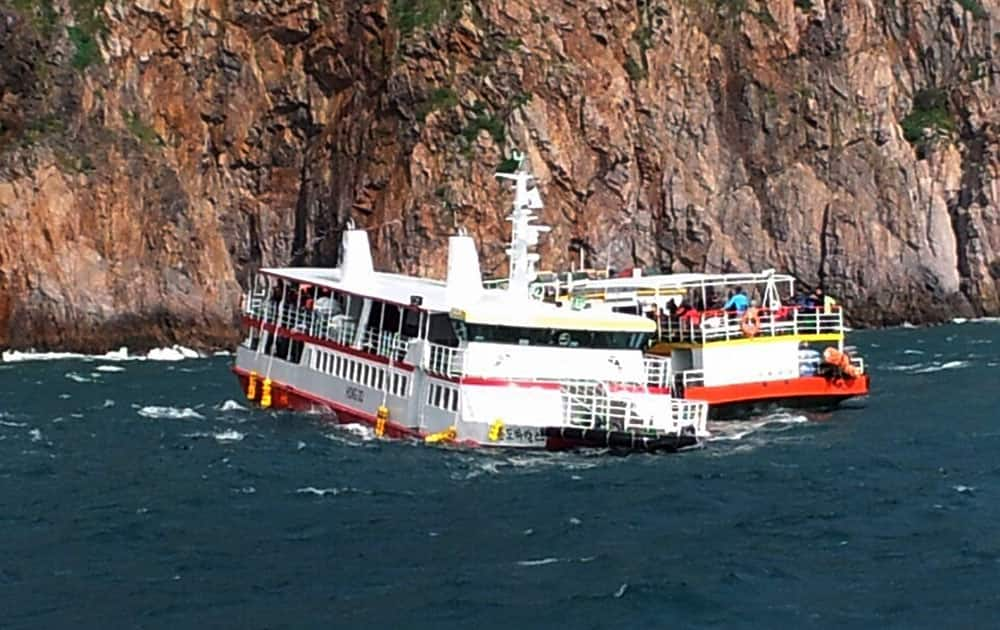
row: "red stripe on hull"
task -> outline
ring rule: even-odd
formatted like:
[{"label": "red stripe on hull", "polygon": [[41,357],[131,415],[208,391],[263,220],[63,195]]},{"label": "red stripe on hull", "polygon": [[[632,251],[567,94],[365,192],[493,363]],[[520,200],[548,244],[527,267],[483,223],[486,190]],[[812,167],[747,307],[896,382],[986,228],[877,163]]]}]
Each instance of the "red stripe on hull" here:
[{"label": "red stripe on hull", "polygon": [[[271,409],[307,412],[319,410],[334,411],[339,424],[361,423],[375,427],[377,420],[376,416],[335,401],[327,399],[283,383],[272,380],[272,402]],[[395,438],[410,438],[423,439],[423,433],[389,420],[385,426],[385,436]],[[232,367],[240,382],[241,390],[246,393],[250,374],[241,368]],[[258,376],[256,396],[253,402],[259,405],[263,379]]]},{"label": "red stripe on hull", "polygon": [[786,399],[845,399],[869,394],[869,378],[867,374],[855,379],[809,376],[783,380],[746,383],[718,386],[687,386],[684,391],[684,398],[692,400],[704,400],[712,406],[740,403],[752,403]]},{"label": "red stripe on hull", "polygon": [[[435,375],[434,378],[438,378],[462,385],[479,386],[492,386],[499,387],[510,386],[529,389],[534,388],[554,390],[560,389],[562,385],[558,382],[550,381],[534,381],[488,377],[464,376],[458,379],[443,377]],[[639,393],[647,391],[652,394],[665,395],[670,393],[670,387],[646,387],[638,385],[607,383],[609,390],[613,392],[625,391]]]}]

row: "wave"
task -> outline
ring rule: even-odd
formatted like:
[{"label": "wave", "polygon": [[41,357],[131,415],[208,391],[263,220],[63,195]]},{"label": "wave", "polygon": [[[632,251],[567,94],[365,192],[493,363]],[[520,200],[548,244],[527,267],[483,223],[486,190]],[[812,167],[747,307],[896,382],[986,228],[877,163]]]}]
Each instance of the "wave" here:
[{"label": "wave", "polygon": [[239,403],[231,399],[227,399],[219,408],[222,412],[229,411],[244,411],[248,409]]},{"label": "wave", "polygon": [[28,426],[26,423],[15,422],[0,420],[0,426],[3,426],[15,428],[22,428]]},{"label": "wave", "polygon": [[725,441],[738,441],[763,431],[776,432],[787,430],[793,426],[810,422],[807,416],[799,414],[794,414],[784,411],[780,411],[750,420],[728,420],[711,422],[709,428],[711,435],[708,442]]},{"label": "wave", "polygon": [[138,414],[147,418],[160,419],[202,419],[205,417],[194,410],[188,407],[180,409],[174,407],[164,406],[145,406],[138,410]]},{"label": "wave", "polygon": [[317,488],[313,486],[309,486],[307,487],[297,488],[295,491],[296,494],[307,494],[321,497],[328,495],[337,496],[343,494],[350,494],[365,493],[365,491],[358,488],[350,487],[337,487]]},{"label": "wave", "polygon": [[92,378],[87,377],[75,372],[67,372],[64,376],[68,379],[78,383],[90,383],[94,382]]},{"label": "wave", "polygon": [[245,434],[235,430],[229,429],[212,435],[219,442],[232,442],[241,441],[245,438]]},{"label": "wave", "polygon": [[0,353],[3,362],[21,362],[74,360],[133,361],[149,360],[154,361],[178,361],[189,359],[204,358],[201,354],[194,350],[177,344],[167,347],[155,348],[144,354],[130,354],[126,346],[103,354],[88,354],[69,352],[44,352],[11,350]]},{"label": "wave", "polygon": [[125,368],[120,366],[108,365],[99,365],[94,369],[98,372],[112,373],[125,371]]},{"label": "wave", "polygon": [[949,361],[942,364],[929,366],[913,371],[914,374],[924,374],[954,369],[959,369],[967,367],[970,365],[968,361],[954,360],[956,361]]},{"label": "wave", "polygon": [[549,564],[557,563],[560,561],[558,558],[550,557],[534,560],[525,560],[517,561],[516,564],[520,566],[541,566]]},{"label": "wave", "polygon": [[203,357],[196,351],[176,344],[168,348],[156,348],[149,351],[146,355],[146,359],[156,361],[179,361],[187,359],[195,359]]}]

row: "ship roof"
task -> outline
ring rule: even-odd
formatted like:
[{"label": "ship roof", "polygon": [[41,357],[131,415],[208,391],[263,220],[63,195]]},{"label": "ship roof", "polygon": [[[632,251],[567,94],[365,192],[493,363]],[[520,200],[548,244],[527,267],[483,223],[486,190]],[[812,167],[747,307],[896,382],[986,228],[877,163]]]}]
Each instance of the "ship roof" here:
[{"label": "ship roof", "polygon": [[343,281],[341,268],[323,268],[299,267],[297,268],[270,268],[260,270],[264,273],[303,283],[324,287],[363,297],[367,297],[404,306],[411,305],[411,299],[415,296],[419,296],[421,301],[420,308],[430,311],[447,312],[452,308],[447,302],[446,283],[440,280],[383,272],[375,272],[366,277],[364,282]]},{"label": "ship roof", "polygon": [[420,296],[420,309],[427,311],[449,313],[454,317],[472,323],[517,327],[634,332],[651,332],[655,330],[655,322],[647,318],[587,308],[576,310],[564,306],[515,295],[504,289],[484,289],[481,293],[457,300],[449,300],[446,283],[440,280],[383,272],[373,272],[364,283],[344,282],[340,268],[301,268],[262,268],[263,273],[284,278],[295,282],[313,285],[404,306],[411,305],[411,297]]},{"label": "ship roof", "polygon": [[789,274],[763,273],[725,274],[683,273],[631,276],[605,279],[581,280],[574,283],[576,287],[613,289],[618,288],[626,289],[639,288],[675,288],[679,289],[698,288],[702,286],[730,286],[746,284],[766,283],[771,278],[779,282],[794,282],[795,278]]}]

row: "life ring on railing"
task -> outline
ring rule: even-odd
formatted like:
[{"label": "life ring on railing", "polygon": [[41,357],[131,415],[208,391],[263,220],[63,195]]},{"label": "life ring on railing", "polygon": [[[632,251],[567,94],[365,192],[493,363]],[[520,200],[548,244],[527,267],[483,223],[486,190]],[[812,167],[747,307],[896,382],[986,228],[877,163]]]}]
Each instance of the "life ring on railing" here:
[{"label": "life ring on railing", "polygon": [[744,313],[740,321],[740,328],[745,337],[754,337],[760,332],[761,324],[758,309],[754,307],[749,307]]}]

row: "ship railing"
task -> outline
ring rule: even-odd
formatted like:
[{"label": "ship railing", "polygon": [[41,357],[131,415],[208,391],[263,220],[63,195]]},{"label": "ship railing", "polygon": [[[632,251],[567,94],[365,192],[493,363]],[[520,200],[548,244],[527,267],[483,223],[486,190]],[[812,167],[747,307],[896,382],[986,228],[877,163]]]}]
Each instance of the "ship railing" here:
[{"label": "ship railing", "polygon": [[462,376],[464,372],[464,349],[427,342],[428,350],[425,356],[424,369],[433,374],[456,378]]},{"label": "ship railing", "polygon": [[865,363],[863,357],[851,356],[850,359],[852,365],[858,369],[859,374],[865,374]]},{"label": "ship railing", "polygon": [[590,429],[601,429],[611,431],[630,431],[678,433],[691,426],[700,436],[706,432],[707,406],[703,401],[690,401],[672,398],[665,407],[663,397],[645,393],[615,393],[610,391],[608,385],[599,381],[572,380],[559,382],[562,400],[564,425]]},{"label": "ship railing", "polygon": [[661,388],[670,386],[671,364],[669,359],[658,357],[646,356],[644,359],[647,386]]},{"label": "ship railing", "polygon": [[[743,320],[742,315],[730,311],[711,310],[698,313],[696,317],[666,317],[661,320],[659,326],[659,340],[677,343],[702,343],[747,338],[742,328]],[[793,307],[783,307],[774,311],[762,309],[759,313],[760,326],[754,336],[798,336],[814,334],[841,334],[845,332],[843,310],[839,307],[812,309]]]},{"label": "ship railing", "polygon": [[697,387],[704,386],[704,382],[705,375],[703,369],[689,369],[677,373],[675,377],[676,384],[678,385],[677,389],[682,392],[688,387],[694,386]]},{"label": "ship railing", "polygon": [[408,347],[409,339],[394,332],[381,331],[370,329],[364,333],[362,340],[362,348],[377,355],[399,361],[405,358]]}]

